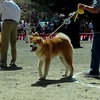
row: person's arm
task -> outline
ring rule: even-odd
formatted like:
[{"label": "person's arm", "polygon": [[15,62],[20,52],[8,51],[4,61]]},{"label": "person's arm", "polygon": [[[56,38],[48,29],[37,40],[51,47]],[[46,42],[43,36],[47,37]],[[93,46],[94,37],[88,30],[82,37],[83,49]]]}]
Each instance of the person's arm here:
[{"label": "person's arm", "polygon": [[83,4],[79,4],[79,8],[87,11],[91,13],[99,13],[100,10],[94,7]]}]

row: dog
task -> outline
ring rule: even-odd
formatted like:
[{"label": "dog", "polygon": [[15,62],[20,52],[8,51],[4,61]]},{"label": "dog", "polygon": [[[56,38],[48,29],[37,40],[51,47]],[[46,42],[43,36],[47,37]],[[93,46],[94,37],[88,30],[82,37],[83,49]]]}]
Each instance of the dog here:
[{"label": "dog", "polygon": [[[53,58],[57,56],[58,56],[61,62],[65,67],[65,72],[64,76],[70,78],[72,78],[74,70],[73,63],[73,47],[71,43],[71,41],[68,36],[63,33],[59,32],[54,38],[48,39],[44,39],[37,34],[38,33],[31,35],[33,36],[29,36],[29,38],[30,44],[29,44],[32,49],[31,51],[33,52],[34,51],[39,60],[38,66],[39,78],[40,76],[39,80],[45,80],[48,74],[50,63]],[[44,73],[42,73],[42,68],[43,64],[45,64],[44,69]]]}]

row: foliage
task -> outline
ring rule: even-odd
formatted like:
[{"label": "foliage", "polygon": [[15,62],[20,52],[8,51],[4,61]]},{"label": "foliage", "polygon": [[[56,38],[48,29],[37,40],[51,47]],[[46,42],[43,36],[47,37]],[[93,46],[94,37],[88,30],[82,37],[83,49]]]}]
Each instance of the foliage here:
[{"label": "foliage", "polygon": [[41,5],[45,5],[49,7],[51,9],[53,9],[51,10],[57,12],[66,10],[71,9],[76,9],[78,3],[90,4],[92,0],[29,0],[32,2],[36,2]]},{"label": "foliage", "polygon": [[32,13],[34,10],[40,12],[44,12],[49,13],[47,12],[60,13],[65,13],[63,14],[67,15],[72,12],[77,10],[77,4],[80,3],[91,4],[89,3],[93,0],[15,0],[20,6],[22,10],[22,18],[30,17],[28,15]]},{"label": "foliage", "polygon": [[21,18],[24,19],[29,18],[31,15],[31,13],[35,12],[33,11],[38,12],[50,12],[50,8],[49,10],[48,6],[44,5],[40,5],[39,3],[29,0],[15,0],[15,1],[20,7],[22,12],[21,16],[22,14]]}]

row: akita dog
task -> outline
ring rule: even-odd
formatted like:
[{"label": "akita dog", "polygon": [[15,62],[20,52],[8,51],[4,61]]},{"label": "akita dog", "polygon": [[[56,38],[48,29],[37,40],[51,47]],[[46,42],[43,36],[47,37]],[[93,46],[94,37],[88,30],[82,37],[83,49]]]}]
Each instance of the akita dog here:
[{"label": "akita dog", "polygon": [[[32,36],[29,36],[30,43],[30,47],[33,49],[30,51],[35,51],[35,53],[39,60],[38,66],[38,70],[40,78],[40,80],[42,80],[46,79],[49,69],[49,66],[51,61],[54,57],[59,56],[59,58],[61,62],[65,67],[65,74],[63,74],[67,77],[72,78],[74,70],[73,63],[73,47],[70,40],[68,36],[63,33],[61,33],[61,32],[57,34],[54,38],[50,39],[46,39],[46,40],[41,37],[40,38],[37,34]],[[44,69],[44,73],[42,73],[42,68],[43,64],[45,64]]]}]

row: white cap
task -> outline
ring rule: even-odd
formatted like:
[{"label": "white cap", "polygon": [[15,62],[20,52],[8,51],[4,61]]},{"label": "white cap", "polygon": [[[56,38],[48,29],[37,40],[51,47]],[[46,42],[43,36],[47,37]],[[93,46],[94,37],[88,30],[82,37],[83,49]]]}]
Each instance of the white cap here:
[{"label": "white cap", "polygon": [[64,14],[60,14],[59,18],[60,17],[65,17],[65,15]]},{"label": "white cap", "polygon": [[69,13],[68,17],[69,15],[69,17],[74,15],[76,12],[71,12],[73,13]]}]

